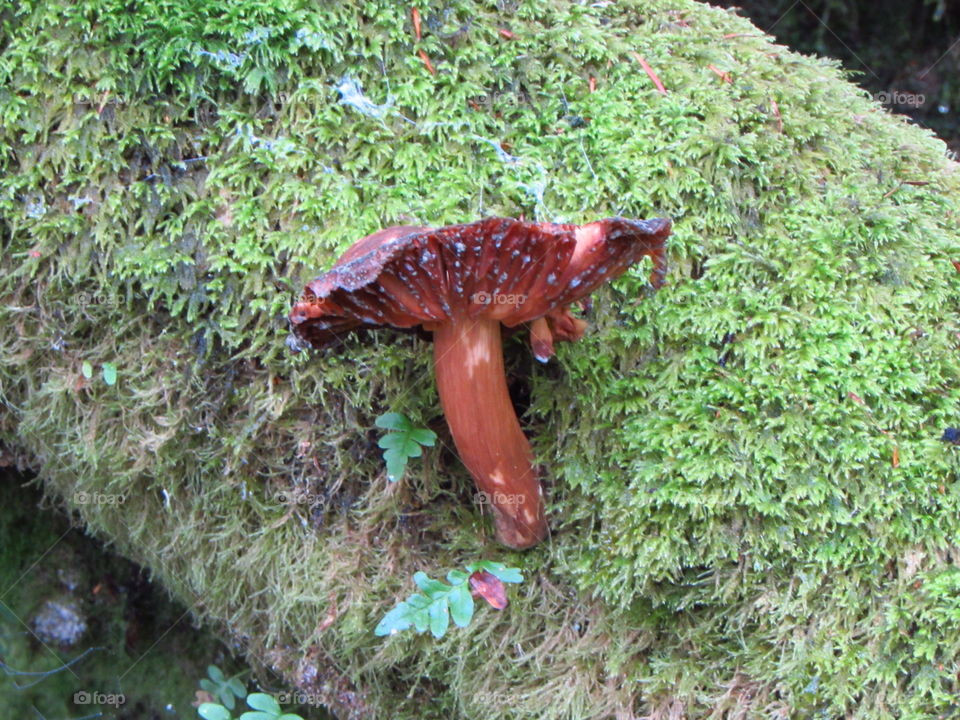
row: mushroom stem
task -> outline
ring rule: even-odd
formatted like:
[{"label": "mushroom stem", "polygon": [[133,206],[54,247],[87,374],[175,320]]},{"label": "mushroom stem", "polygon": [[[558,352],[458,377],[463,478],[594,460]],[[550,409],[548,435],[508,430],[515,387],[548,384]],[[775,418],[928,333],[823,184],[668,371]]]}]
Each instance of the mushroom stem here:
[{"label": "mushroom stem", "polygon": [[458,452],[493,511],[497,539],[506,546],[518,549],[528,548],[544,538],[547,530],[542,493],[529,444],[520,427],[507,390],[502,351],[500,321],[492,319],[459,317],[437,325],[434,329],[434,359],[436,380],[442,406]]}]

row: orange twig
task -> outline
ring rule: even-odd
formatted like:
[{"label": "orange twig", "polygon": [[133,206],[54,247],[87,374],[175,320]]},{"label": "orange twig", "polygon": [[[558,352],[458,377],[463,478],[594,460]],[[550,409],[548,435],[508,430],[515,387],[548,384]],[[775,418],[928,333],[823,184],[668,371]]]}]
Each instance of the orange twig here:
[{"label": "orange twig", "polygon": [[782,133],[783,129],[783,122],[780,110],[778,105],[775,100],[771,100],[772,111],[778,122],[778,132]]},{"label": "orange twig", "polygon": [[641,55],[635,51],[631,51],[631,55],[637,60],[648,76],[653,82],[659,92],[664,95],[667,95],[667,91],[658,76]]},{"label": "orange twig", "polygon": [[417,52],[428,70],[431,74],[436,75],[436,71],[425,51],[421,49]]},{"label": "orange twig", "polygon": [[907,181],[902,181],[895,187],[883,195],[883,199],[885,199],[893,194],[903,186],[905,185],[914,186],[924,186],[930,184],[930,181],[917,181],[905,180]]},{"label": "orange twig", "polygon": [[419,9],[415,6],[411,8],[411,13],[415,37],[416,41],[420,41],[422,36],[421,35],[421,23]]},{"label": "orange twig", "polygon": [[108,90],[102,95],[100,104],[97,111],[98,115],[101,115],[107,103],[107,101],[112,91]]},{"label": "orange twig", "polygon": [[721,70],[711,64],[707,67],[712,71],[725,82],[732,85],[732,79],[731,75],[727,72]]},{"label": "orange twig", "polygon": [[504,28],[501,28],[497,30],[501,36],[506,39],[511,40],[517,36],[512,32]]}]

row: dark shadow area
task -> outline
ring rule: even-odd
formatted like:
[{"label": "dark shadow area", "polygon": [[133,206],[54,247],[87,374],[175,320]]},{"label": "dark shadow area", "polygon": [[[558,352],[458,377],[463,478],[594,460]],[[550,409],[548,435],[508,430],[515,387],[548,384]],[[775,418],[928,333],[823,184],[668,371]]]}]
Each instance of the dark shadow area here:
[{"label": "dark shadow area", "polygon": [[[0,718],[153,720],[197,718],[198,690],[210,664],[219,666],[227,676],[238,674],[250,690],[253,685],[246,665],[233,654],[238,651],[212,632],[195,627],[187,609],[150,581],[144,568],[107,551],[56,509],[46,508],[44,498],[28,476],[0,466],[0,654]],[[298,709],[305,718],[329,716],[308,710]],[[246,709],[238,706],[236,715]]]},{"label": "dark shadow area", "polygon": [[739,2],[721,0],[715,4],[725,7],[737,7],[758,26],[792,49],[805,53],[837,58],[854,74],[852,79],[870,92],[877,100],[890,109],[907,115],[920,125],[931,129],[947,142],[955,152],[960,151],[960,4],[953,0],[755,0]]}]

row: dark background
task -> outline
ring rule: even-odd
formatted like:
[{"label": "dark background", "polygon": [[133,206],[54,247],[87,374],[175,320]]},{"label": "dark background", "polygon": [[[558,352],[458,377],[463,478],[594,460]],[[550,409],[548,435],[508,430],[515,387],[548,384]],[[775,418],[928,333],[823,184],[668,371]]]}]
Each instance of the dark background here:
[{"label": "dark background", "polygon": [[[772,34],[782,43],[800,52],[837,58],[851,74],[851,80],[860,84],[891,109],[908,115],[918,124],[934,131],[947,142],[956,153],[960,150],[960,0],[753,0],[742,2],[719,0],[714,4],[729,8],[736,7],[762,29]],[[921,95],[924,102],[916,104]],[[896,99],[909,101],[897,103]]]}]

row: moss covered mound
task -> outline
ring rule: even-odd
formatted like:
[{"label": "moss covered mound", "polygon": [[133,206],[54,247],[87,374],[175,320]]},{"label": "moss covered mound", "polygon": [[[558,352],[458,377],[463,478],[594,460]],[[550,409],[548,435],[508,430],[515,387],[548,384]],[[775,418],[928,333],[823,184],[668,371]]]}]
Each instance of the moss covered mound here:
[{"label": "moss covered mound", "polygon": [[[1,345],[2,439],[97,534],[146,566],[200,616],[245,640],[251,655],[348,717],[592,718],[765,716],[893,718],[953,712],[957,703],[960,597],[958,448],[939,441],[945,427],[959,424],[958,344],[960,175],[934,136],[882,111],[826,61],[794,55],[733,14],[684,0],[587,3],[421,3],[422,41],[415,41],[409,8],[399,3],[89,1],[73,3],[25,2],[3,11],[0,106]],[[642,266],[596,295],[589,334],[540,367],[518,335],[505,347],[512,387],[547,478],[553,536],[534,551],[512,555],[493,545],[466,471],[447,448],[429,450],[399,484],[386,482],[373,420],[388,409],[403,412],[450,443],[438,406],[425,341],[384,330],[310,357],[287,354],[285,314],[300,287],[356,238],[391,223],[441,224],[518,215],[575,222],[611,215],[673,217],[668,286],[649,297]],[[489,612],[438,642],[427,636],[374,637],[373,628],[422,568],[435,576],[480,556],[522,566],[527,577],[505,613]],[[647,61],[668,92],[660,94],[633,53]],[[102,365],[118,369],[115,385],[105,382]]]}]

